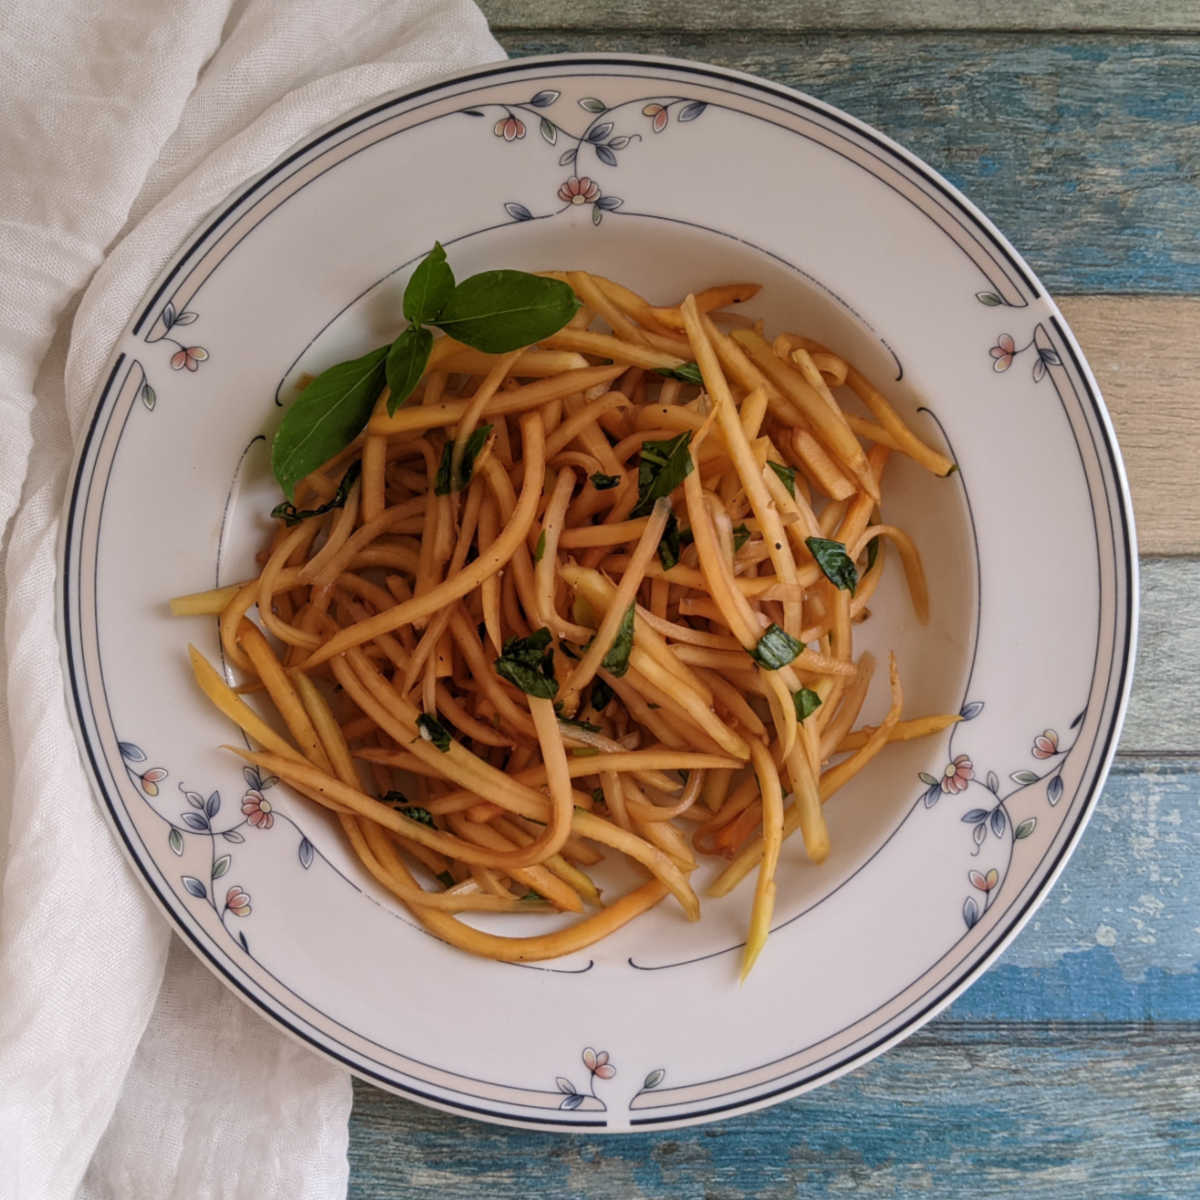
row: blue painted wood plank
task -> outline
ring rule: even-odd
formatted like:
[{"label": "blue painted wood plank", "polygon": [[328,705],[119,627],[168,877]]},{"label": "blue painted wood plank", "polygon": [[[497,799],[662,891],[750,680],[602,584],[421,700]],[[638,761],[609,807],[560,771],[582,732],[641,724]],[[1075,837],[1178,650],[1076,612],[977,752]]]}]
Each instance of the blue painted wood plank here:
[{"label": "blue painted wood plank", "polygon": [[585,30],[509,30],[500,39],[512,56],[563,51],[619,50],[673,55],[733,66],[812,93],[879,127],[941,171],[997,222],[1052,290],[1063,293],[1200,292],[1200,242],[1194,234],[1200,203],[1200,39],[1190,36],[1064,35],[1060,33],[858,33],[634,31],[599,27]]},{"label": "blue painted wood plank", "polygon": [[1135,1198],[1196,1196],[1200,1167],[1200,1072],[1200,1027],[1175,1027],[1169,1039],[1133,1027],[1063,1030],[989,1024],[921,1034],[862,1069],[810,1095],[719,1124],[675,1132],[615,1137],[570,1137],[479,1125],[418,1107],[365,1085],[357,1085],[350,1146],[351,1200],[395,1200],[431,1196],[520,1200],[543,1196],[590,1200],[778,1200],[853,1192],[862,1197],[930,1197],[957,1200],[970,1195],[1014,1196],[1029,1200],[1071,1197]]}]

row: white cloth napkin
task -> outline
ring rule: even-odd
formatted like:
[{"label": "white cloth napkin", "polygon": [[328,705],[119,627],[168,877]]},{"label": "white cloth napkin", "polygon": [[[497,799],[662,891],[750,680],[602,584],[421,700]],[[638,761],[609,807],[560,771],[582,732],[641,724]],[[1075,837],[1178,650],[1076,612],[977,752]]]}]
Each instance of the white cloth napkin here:
[{"label": "white cloth napkin", "polygon": [[227,992],[172,936],[123,861],[90,793],[68,720],[54,622],[55,555],[59,516],[70,457],[105,360],[136,302],[175,247],[218,201],[311,130],[385,91],[504,55],[469,0],[55,0],[3,6],[0,17],[0,538],[3,642],[0,646],[0,1135],[0,1200],[189,1200],[342,1196],[347,1184],[348,1075],[283,1036]]}]

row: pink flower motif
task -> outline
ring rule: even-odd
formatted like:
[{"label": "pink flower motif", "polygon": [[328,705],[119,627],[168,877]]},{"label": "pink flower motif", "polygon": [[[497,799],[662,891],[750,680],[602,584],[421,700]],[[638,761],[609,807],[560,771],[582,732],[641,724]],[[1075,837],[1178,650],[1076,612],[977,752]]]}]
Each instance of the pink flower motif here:
[{"label": "pink flower motif", "polygon": [[235,885],[228,890],[225,901],[225,906],[237,916],[243,918],[249,915],[251,911],[251,897],[238,886]]},{"label": "pink flower motif", "polygon": [[651,102],[645,105],[642,110],[643,115],[650,118],[653,132],[660,133],[667,127],[669,118],[667,109],[663,105]]},{"label": "pink flower motif", "polygon": [[502,138],[507,142],[525,138],[526,133],[525,124],[515,116],[510,114],[506,117],[500,118],[493,127],[494,136]]},{"label": "pink flower motif", "polygon": [[190,347],[182,347],[171,356],[170,365],[173,370],[180,370],[185,368],[192,372],[196,371],[200,362],[207,360],[209,356],[207,350],[199,345]]},{"label": "pink flower motif", "polygon": [[252,789],[246,792],[242,801],[242,811],[249,822],[257,828],[268,830],[273,826],[274,822],[273,810],[270,801],[262,795],[260,791]]},{"label": "pink flower motif", "polygon": [[969,871],[969,880],[973,887],[986,893],[994,889],[999,880],[998,869],[992,868],[985,874],[975,870]]},{"label": "pink flower motif", "polygon": [[594,203],[601,193],[598,185],[588,177],[580,177],[572,176],[563,182],[558,189],[557,194],[560,199],[569,204],[578,205]]},{"label": "pink flower motif", "polygon": [[1058,753],[1059,741],[1059,736],[1054,729],[1047,729],[1035,737],[1032,748],[1032,753],[1035,758],[1042,759],[1047,759]]},{"label": "pink flower motif", "polygon": [[169,774],[166,769],[161,767],[154,767],[138,776],[142,789],[147,795],[153,797],[159,794],[158,783]]},{"label": "pink flower motif", "polygon": [[991,347],[989,353],[993,360],[993,370],[998,373],[1006,371],[1011,365],[1016,352],[1014,339],[1009,334],[1005,333],[999,336],[995,345]]},{"label": "pink flower motif", "polygon": [[595,1076],[602,1079],[609,1079],[615,1076],[616,1072],[615,1066],[609,1063],[609,1053],[605,1051],[596,1052],[593,1048],[589,1047],[582,1052],[582,1061],[589,1071]]},{"label": "pink flower motif", "polygon": [[962,754],[955,757],[953,761],[945,766],[940,783],[943,793],[959,793],[966,789],[968,782],[974,777],[973,764],[968,755]]}]

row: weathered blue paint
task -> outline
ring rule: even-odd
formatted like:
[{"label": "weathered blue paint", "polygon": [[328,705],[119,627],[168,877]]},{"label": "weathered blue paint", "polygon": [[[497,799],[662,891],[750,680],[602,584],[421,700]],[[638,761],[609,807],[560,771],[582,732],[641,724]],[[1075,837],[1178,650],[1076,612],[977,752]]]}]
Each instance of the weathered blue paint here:
[{"label": "weathered blue paint", "polygon": [[505,35],[506,47],[513,56],[599,48],[690,57],[736,67],[812,93],[879,127],[941,171],[997,222],[1052,290],[1062,293],[1200,292],[1200,242],[1195,235],[1195,215],[1200,209],[1197,163],[1200,155],[1200,37],[1132,38],[1118,34],[936,33],[711,33],[521,30]]},{"label": "weathered blue paint", "polygon": [[350,1147],[352,1200],[395,1200],[431,1196],[524,1200],[537,1197],[619,1200],[778,1200],[846,1193],[871,1197],[1014,1196],[1032,1200],[1080,1196],[1140,1198],[1193,1195],[1200,1162],[1200,1130],[1194,1118],[1200,1099],[1200,1033],[1193,1026],[1161,1040],[1128,1026],[1044,1030],[991,1025],[935,1027],[860,1070],[808,1096],[724,1123],[675,1132],[604,1138],[574,1138],[480,1126],[425,1110],[359,1085]]}]

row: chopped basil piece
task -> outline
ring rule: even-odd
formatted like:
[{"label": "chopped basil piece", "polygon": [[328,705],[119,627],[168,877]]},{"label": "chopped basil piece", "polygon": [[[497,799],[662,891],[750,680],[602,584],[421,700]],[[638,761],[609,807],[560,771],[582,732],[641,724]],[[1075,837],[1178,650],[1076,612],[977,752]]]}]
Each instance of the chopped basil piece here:
[{"label": "chopped basil piece", "polygon": [[629,661],[634,639],[634,619],[635,605],[631,603],[622,618],[615,639],[602,661],[602,667],[618,677],[624,676],[629,668]]},{"label": "chopped basil piece", "polygon": [[847,553],[843,543],[833,540],[816,537],[808,537],[806,544],[821,570],[829,581],[839,588],[848,590],[854,595],[858,580],[858,574],[853,562]]},{"label": "chopped basil piece", "polygon": [[597,787],[591,790],[591,797],[594,803],[599,804],[604,804],[604,794],[602,788]]},{"label": "chopped basil piece", "polygon": [[796,716],[798,720],[803,721],[820,707],[822,702],[820,696],[814,691],[805,687],[793,694]]},{"label": "chopped basil piece", "polygon": [[878,556],[879,550],[879,538],[875,537],[868,543],[866,548],[867,562],[867,571],[870,571],[874,566]]},{"label": "chopped basil piece", "polygon": [[449,752],[451,741],[450,734],[438,719],[428,714],[421,714],[417,719],[416,723],[421,737],[435,745],[438,750],[444,753]]},{"label": "chopped basil piece", "polygon": [[546,545],[546,531],[542,530],[535,545],[533,556],[533,560],[535,564],[540,562],[544,556]]},{"label": "chopped basil piece", "polygon": [[697,363],[693,361],[683,363],[676,367],[655,368],[656,372],[662,376],[697,385],[703,385],[703,377]]},{"label": "chopped basil piece", "polygon": [[594,711],[601,712],[613,698],[614,693],[611,687],[601,678],[597,677],[592,683],[589,695],[589,703]]},{"label": "chopped basil piece", "polygon": [[402,814],[417,822],[431,828],[436,828],[433,816],[426,808],[419,806],[409,806],[402,810]]},{"label": "chopped basil piece", "polygon": [[478,426],[470,435],[464,447],[457,477],[451,481],[451,470],[454,441],[447,441],[444,447],[441,460],[436,474],[434,491],[438,495],[445,495],[465,489],[470,483],[477,457],[494,428],[491,424]]},{"label": "chopped basil piece", "polygon": [[741,549],[744,544],[749,540],[751,534],[747,526],[743,523],[733,528],[733,544],[735,552]]},{"label": "chopped basil piece", "polygon": [[592,483],[596,490],[600,491],[609,490],[617,486],[620,482],[620,476],[616,475],[609,475],[601,473],[594,473],[590,477]]},{"label": "chopped basil piece", "polygon": [[286,501],[276,506],[271,513],[272,517],[280,519],[288,526],[292,526],[306,519],[326,513],[345,506],[351,489],[361,472],[361,462],[355,461],[346,471],[333,497],[322,505],[312,509],[298,510],[292,502]]},{"label": "chopped basil piece", "polygon": [[638,500],[630,514],[634,518],[647,515],[658,499],[668,496],[694,469],[689,447],[692,432],[688,430],[670,439],[644,442],[640,450],[638,481]]},{"label": "chopped basil piece", "polygon": [[790,495],[794,500],[796,493],[795,480],[796,472],[795,468],[772,461],[768,461],[767,465],[772,469],[787,489]]},{"label": "chopped basil piece", "polygon": [[388,805],[393,808],[400,809],[408,806],[411,803],[403,792],[396,790],[388,790],[381,798],[381,802]]},{"label": "chopped basil piece", "polygon": [[764,632],[750,654],[761,666],[771,670],[779,669],[791,663],[803,650],[803,645],[776,624],[771,624]]},{"label": "chopped basil piece", "polygon": [[541,699],[552,699],[557,694],[558,686],[554,673],[553,652],[551,648],[552,636],[548,628],[542,627],[526,638],[513,638],[504,643],[501,656],[494,663],[497,673],[527,694]]},{"label": "chopped basil piece", "polygon": [[448,890],[456,885],[457,882],[452,874],[448,871],[444,871],[439,873],[436,877],[443,885]]}]

